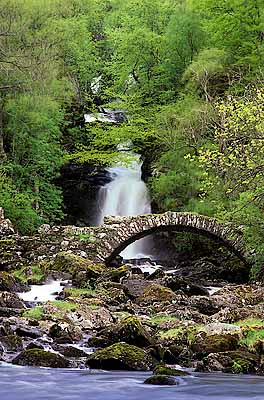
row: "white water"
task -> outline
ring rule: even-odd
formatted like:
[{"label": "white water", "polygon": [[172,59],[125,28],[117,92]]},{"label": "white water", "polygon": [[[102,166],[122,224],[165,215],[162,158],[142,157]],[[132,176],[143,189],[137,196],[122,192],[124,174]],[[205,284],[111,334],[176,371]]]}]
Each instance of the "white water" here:
[{"label": "white water", "polygon": [[22,300],[27,301],[31,301],[31,302],[35,301],[42,302],[49,301],[53,301],[57,297],[57,293],[61,292],[63,288],[62,284],[66,283],[69,281],[54,280],[44,285],[32,285],[30,291],[21,293],[18,293],[18,295]]},{"label": "white water", "polygon": [[[141,177],[142,172],[141,169],[142,163],[140,160],[140,156],[129,152],[121,151],[120,154],[120,160],[115,167],[108,168],[112,181],[99,190],[99,203],[101,211],[100,213],[99,224],[102,224],[105,216],[133,216],[151,213],[151,206],[147,188]],[[125,259],[130,259],[146,257],[148,239],[140,239],[127,247],[120,255]]]}]

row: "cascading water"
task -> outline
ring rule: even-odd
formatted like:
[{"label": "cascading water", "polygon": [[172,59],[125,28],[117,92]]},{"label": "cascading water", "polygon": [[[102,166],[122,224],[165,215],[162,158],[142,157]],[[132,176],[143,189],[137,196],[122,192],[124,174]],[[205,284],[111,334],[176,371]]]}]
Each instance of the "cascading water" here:
[{"label": "cascading water", "polygon": [[[151,213],[151,207],[147,187],[141,178],[142,170],[141,172],[142,163],[140,160],[140,156],[131,152],[124,151],[120,151],[120,155],[119,160],[115,166],[107,169],[112,179],[113,180],[99,190],[99,197],[100,217],[99,224],[102,224],[105,216],[132,216]],[[125,259],[130,259],[146,257],[148,250],[148,239],[140,239],[127,247],[120,255]]]}]

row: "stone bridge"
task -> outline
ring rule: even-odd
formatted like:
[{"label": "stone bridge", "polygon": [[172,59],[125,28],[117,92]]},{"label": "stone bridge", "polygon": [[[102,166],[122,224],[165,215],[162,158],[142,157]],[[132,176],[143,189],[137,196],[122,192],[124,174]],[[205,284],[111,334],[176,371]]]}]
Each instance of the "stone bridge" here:
[{"label": "stone bridge", "polygon": [[[116,256],[130,244],[137,240],[155,232],[166,231],[184,231],[197,233],[208,237],[216,241],[225,246],[242,260],[248,264],[243,247],[242,236],[242,232],[235,228],[229,224],[220,224],[215,219],[200,215],[190,213],[172,212],[167,212],[163,214],[152,214],[129,217],[105,217],[104,224],[89,231],[94,236],[97,243],[96,248],[98,258],[109,264]],[[78,228],[85,230],[86,228]]]}]

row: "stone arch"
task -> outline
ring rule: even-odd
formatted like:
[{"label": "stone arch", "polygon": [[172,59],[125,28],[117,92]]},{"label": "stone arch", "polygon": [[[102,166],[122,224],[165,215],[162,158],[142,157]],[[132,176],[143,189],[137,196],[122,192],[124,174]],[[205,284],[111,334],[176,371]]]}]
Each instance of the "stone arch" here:
[{"label": "stone arch", "polygon": [[235,228],[229,224],[219,224],[216,219],[201,215],[189,213],[169,212],[162,214],[152,214],[129,217],[105,217],[104,224],[100,227],[105,233],[97,247],[98,257],[108,264],[123,250],[130,244],[139,239],[156,232],[172,230],[180,232],[181,231],[198,233],[221,243],[240,258],[244,263],[249,264],[244,249],[242,238],[242,232]]}]

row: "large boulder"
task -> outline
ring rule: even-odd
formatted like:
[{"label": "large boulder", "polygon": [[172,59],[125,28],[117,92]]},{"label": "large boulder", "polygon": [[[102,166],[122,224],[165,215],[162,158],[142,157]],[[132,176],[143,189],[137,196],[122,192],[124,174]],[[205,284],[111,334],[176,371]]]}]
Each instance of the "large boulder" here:
[{"label": "large boulder", "polygon": [[167,275],[163,280],[163,285],[171,289],[172,291],[177,292],[179,291],[182,292],[188,296],[209,296],[209,290],[205,288],[196,284],[195,284],[188,280],[180,277],[170,276],[172,275]]},{"label": "large boulder", "polygon": [[12,360],[12,364],[27,366],[38,366],[54,368],[66,368],[70,366],[70,362],[67,359],[60,355],[55,353],[38,349],[29,349],[22,352]]},{"label": "large boulder", "polygon": [[74,282],[77,287],[85,287],[89,283],[93,284],[106,270],[105,265],[101,264],[96,264],[85,258],[74,254],[70,251],[65,251],[58,253],[55,259],[53,267],[55,270],[72,274]]},{"label": "large boulder", "polygon": [[157,284],[153,283],[147,287],[139,297],[138,299],[137,299],[139,303],[151,304],[154,302],[164,302],[169,301],[169,302],[175,299],[176,299],[176,294],[170,289],[164,286]]},{"label": "large boulder", "polygon": [[123,342],[140,347],[146,347],[151,345],[155,342],[148,332],[143,326],[138,318],[134,316],[130,316],[120,321],[118,324],[116,324],[104,329],[100,331],[97,335],[90,339],[89,344],[96,347],[102,347],[109,346],[117,342]]},{"label": "large boulder", "polygon": [[228,334],[224,335],[212,335],[198,338],[192,343],[191,348],[198,358],[203,357],[211,353],[215,353],[228,351],[237,349],[238,346],[239,336],[235,334]]},{"label": "large boulder", "polygon": [[146,351],[135,346],[124,343],[117,343],[104,349],[96,351],[88,358],[87,363],[88,366],[93,369],[118,370],[131,370],[146,371],[151,369],[153,365],[153,360]]}]

